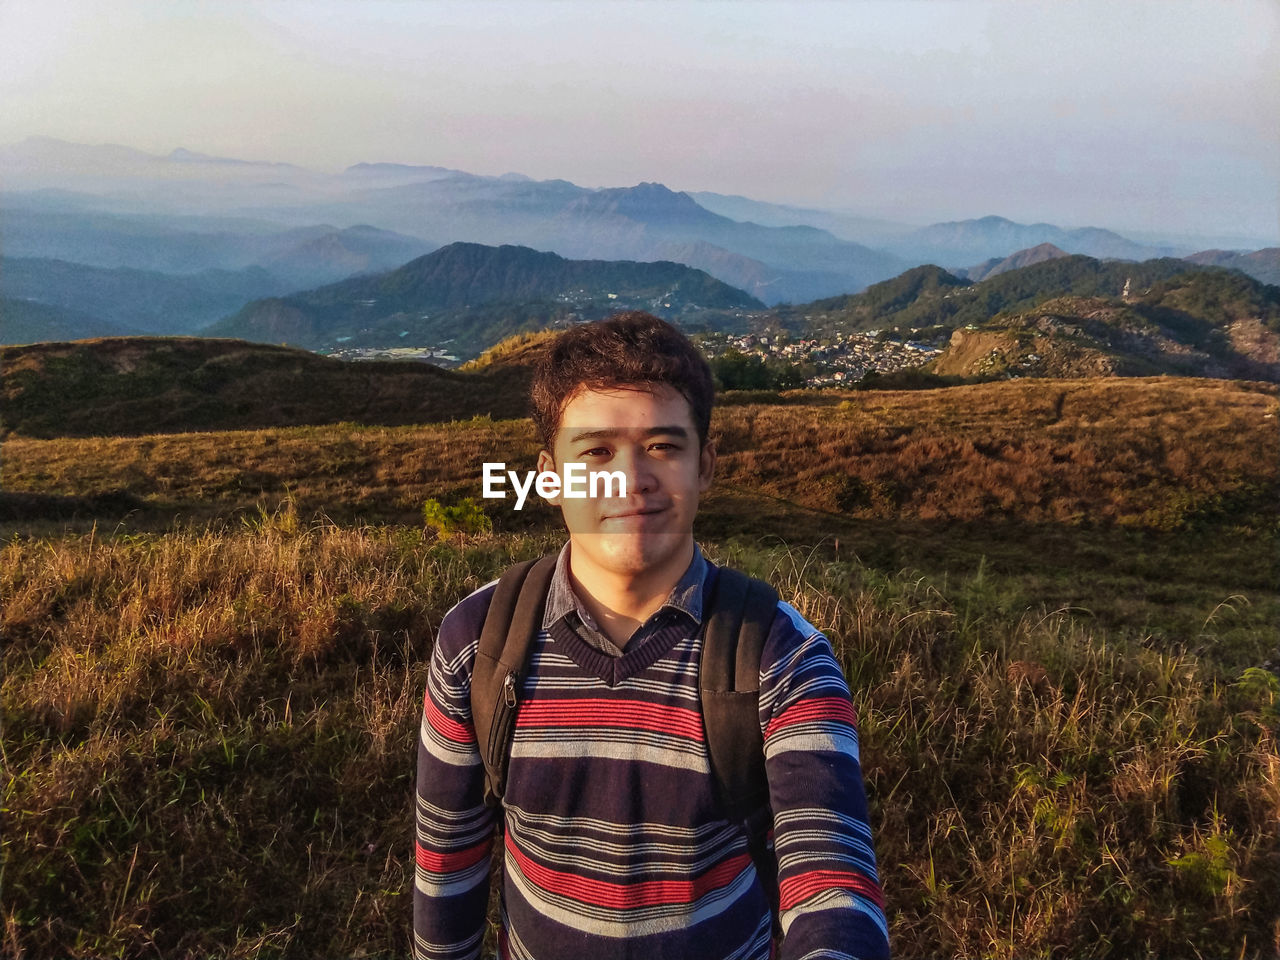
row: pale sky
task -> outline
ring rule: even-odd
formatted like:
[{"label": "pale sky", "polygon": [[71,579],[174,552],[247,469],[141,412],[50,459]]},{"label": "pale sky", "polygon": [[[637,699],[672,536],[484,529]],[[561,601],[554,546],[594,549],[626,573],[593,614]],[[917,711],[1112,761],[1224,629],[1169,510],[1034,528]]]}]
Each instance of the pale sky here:
[{"label": "pale sky", "polygon": [[1007,0],[980,2],[593,2],[241,2],[0,0],[0,144],[39,134],[88,143],[119,143],[162,154],[176,148],[334,170],[362,160],[436,164],[488,175],[516,171],[539,179],[561,177],[586,186],[626,186],[643,181],[922,222],[997,214],[1024,222],[1280,237],[1280,0]]}]

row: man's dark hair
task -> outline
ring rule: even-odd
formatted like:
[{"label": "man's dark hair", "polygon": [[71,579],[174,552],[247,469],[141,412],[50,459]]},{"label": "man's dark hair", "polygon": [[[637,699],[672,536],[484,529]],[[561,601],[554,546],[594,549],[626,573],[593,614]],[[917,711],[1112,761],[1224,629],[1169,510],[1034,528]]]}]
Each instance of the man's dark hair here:
[{"label": "man's dark hair", "polygon": [[663,383],[673,387],[688,400],[701,445],[705,445],[709,429],[714,390],[710,367],[703,355],[683,333],[656,316],[638,310],[615,314],[605,320],[573,326],[554,338],[535,368],[531,386],[532,417],[544,447],[551,452],[566,402],[581,387],[598,390],[618,388],[651,389]]}]

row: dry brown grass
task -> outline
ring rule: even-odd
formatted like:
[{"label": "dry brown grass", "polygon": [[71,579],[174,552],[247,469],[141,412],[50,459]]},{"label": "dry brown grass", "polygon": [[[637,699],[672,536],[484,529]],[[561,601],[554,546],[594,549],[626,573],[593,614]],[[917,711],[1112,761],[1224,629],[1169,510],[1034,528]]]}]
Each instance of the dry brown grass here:
[{"label": "dry brown grass", "polygon": [[[1018,518],[1021,522],[1176,529],[1199,520],[1273,512],[1280,480],[1280,432],[1276,429],[1280,387],[1227,381],[1155,378],[1082,381],[1027,380],[933,390],[823,394],[804,404],[728,406],[718,410],[712,426],[719,441],[718,487],[774,496],[805,507],[856,518],[962,520]],[[88,496],[122,490],[160,504],[204,509],[272,505],[290,491],[303,511],[347,505],[367,519],[407,520],[427,496],[478,495],[481,461],[490,458],[531,469],[537,448],[529,422],[477,420],[390,428],[350,424],[125,438],[36,440],[12,437],[3,445],[5,490]]]},{"label": "dry brown grass", "polygon": [[836,405],[736,406],[723,409],[717,423],[721,437],[720,479],[815,508],[862,517],[972,520],[1013,516],[1028,523],[1116,524],[1165,529],[1180,527],[1200,516],[1238,515],[1275,504],[1280,456],[1277,387],[1222,381],[1157,378],[1080,381],[1027,380],[933,390],[849,394]]},{"label": "dry brown grass", "polygon": [[4,943],[10,957],[351,955],[361,946],[401,953],[406,895],[404,849],[413,743],[433,629],[445,609],[510,559],[512,545],[492,541],[465,552],[424,541],[418,529],[378,531],[303,524],[289,509],[237,529],[218,525],[151,536],[12,542],[0,552],[1,630],[5,637],[3,692],[6,792]]},{"label": "dry brown grass", "polygon": [[[415,530],[307,524],[288,508],[238,528],[218,524],[151,535],[10,541],[0,553],[1,630],[4,634],[5,952],[13,957],[403,957],[409,928],[411,778],[416,728],[432,634],[446,608],[515,559],[548,550],[558,538],[486,537],[463,544],[434,543]],[[985,582],[972,578],[948,588],[783,546],[766,548],[707,543],[711,556],[773,580],[785,598],[832,637],[856,696],[867,781],[895,951],[900,956],[1090,957],[1262,955],[1275,948],[1279,861],[1280,765],[1275,679],[1219,684],[1194,657],[1118,649],[1061,611],[1002,615]]]},{"label": "dry brown grass", "polygon": [[0,384],[0,437],[11,432],[30,437],[108,436],[282,427],[356,420],[366,424],[396,425],[444,421],[475,416],[516,417],[527,414],[527,373],[517,366],[502,369],[495,377],[488,372],[465,375],[410,360],[351,364],[300,350],[234,340],[191,337],[144,337],[88,340],[0,347],[0,363],[6,374]]},{"label": "dry brown grass", "polygon": [[[1161,380],[1018,382],[937,391],[831,394],[798,404],[726,406],[716,414],[723,454],[717,488],[699,515],[699,537],[713,556],[768,578],[837,644],[860,711],[863,754],[896,953],[905,957],[1267,956],[1280,950],[1280,754],[1275,663],[1276,389],[1239,383]],[[448,544],[425,537],[416,518],[423,498],[476,494],[483,459],[532,466],[535,445],[528,421],[476,421],[409,427],[336,426],[83,440],[9,439],[2,448],[5,490],[78,497],[111,522],[11,520],[0,554],[5,796],[3,950],[14,957],[402,957],[407,950],[412,748],[432,635],[447,607],[512,561],[558,544],[558,535],[511,532],[547,519],[494,513],[502,534]],[[402,522],[388,527],[336,525],[359,517]],[[141,512],[117,524],[112,503]]]},{"label": "dry brown grass", "polygon": [[480,418],[452,423],[399,427],[371,427],[346,424],[266,430],[157,435],[140,437],[34,439],[11,437],[4,445],[4,485],[7,490],[83,496],[123,490],[150,503],[205,514],[262,506],[273,508],[288,494],[302,513],[320,510],[347,517],[355,511],[368,517],[408,520],[417,514],[425,497],[479,494],[480,466],[486,460],[508,461],[512,469],[532,469],[538,449],[528,421],[496,421]]},{"label": "dry brown grass", "polygon": [[541,355],[547,345],[559,335],[560,331],[552,330],[544,330],[510,336],[481,353],[476,359],[467,362],[459,368],[460,372],[480,371],[496,366],[501,366],[507,369],[518,367],[532,367]]}]

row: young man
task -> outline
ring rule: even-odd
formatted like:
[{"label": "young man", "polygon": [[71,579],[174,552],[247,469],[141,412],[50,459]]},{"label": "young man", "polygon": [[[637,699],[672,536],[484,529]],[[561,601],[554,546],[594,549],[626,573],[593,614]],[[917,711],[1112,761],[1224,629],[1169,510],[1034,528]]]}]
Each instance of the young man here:
[{"label": "young man", "polygon": [[[838,960],[888,956],[887,932],[859,763],[855,721],[848,688],[827,639],[785,602],[775,604],[760,658],[758,715],[773,823],[777,887],[767,891],[752,861],[746,827],[726,814],[709,761],[698,678],[705,614],[720,571],[703,556],[691,533],[700,495],[710,487],[716,454],[708,434],[713,391],[708,364],[686,337],[654,316],[632,313],[570,329],[553,343],[534,376],[534,419],[543,439],[539,471],[581,461],[589,471],[620,471],[626,478],[626,498],[558,499],[569,533],[550,580],[540,626],[511,700],[518,703],[502,806],[504,883],[499,955],[518,959],[762,960],[774,955],[770,895],[779,898],[782,959]],[[416,810],[415,955],[423,960],[479,957],[484,929],[492,839],[499,810],[484,803],[485,776],[471,710],[471,683],[481,632],[497,580],[464,598],[443,619],[433,655],[419,741]]]}]

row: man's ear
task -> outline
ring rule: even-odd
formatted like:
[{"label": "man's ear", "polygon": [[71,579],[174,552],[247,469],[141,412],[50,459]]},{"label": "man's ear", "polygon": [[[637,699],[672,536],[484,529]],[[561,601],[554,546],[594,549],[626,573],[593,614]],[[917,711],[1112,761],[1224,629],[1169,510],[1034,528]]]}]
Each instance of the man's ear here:
[{"label": "man's ear", "polygon": [[[539,475],[543,472],[558,472],[553,455],[544,448],[539,451],[536,468]],[[559,506],[561,502],[561,496],[558,492],[556,496],[547,499],[547,502]]]},{"label": "man's ear", "polygon": [[708,438],[701,449],[699,467],[699,492],[706,492],[711,484],[716,458],[715,440]]}]

